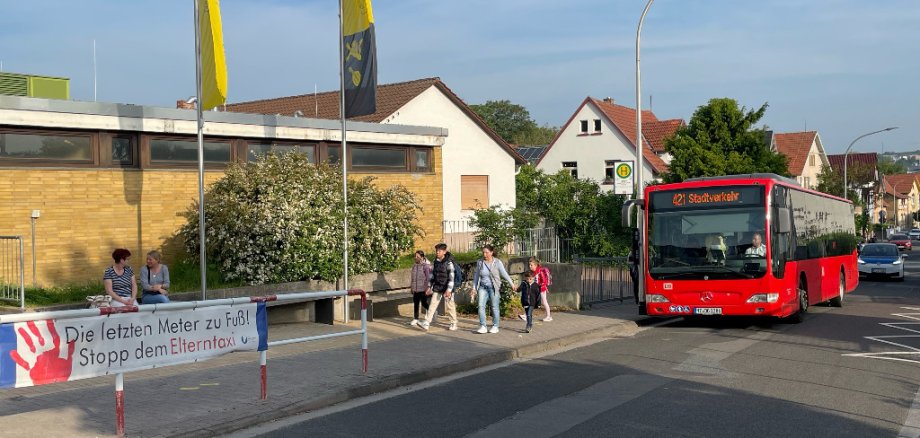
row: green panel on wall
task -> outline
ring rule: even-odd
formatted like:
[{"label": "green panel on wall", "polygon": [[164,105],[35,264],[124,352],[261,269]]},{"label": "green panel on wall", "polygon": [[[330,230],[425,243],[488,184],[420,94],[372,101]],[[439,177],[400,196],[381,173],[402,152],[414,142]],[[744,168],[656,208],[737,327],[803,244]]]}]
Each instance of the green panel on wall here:
[{"label": "green panel on wall", "polygon": [[28,77],[29,76],[11,73],[0,73],[0,95],[24,96],[28,96]]}]

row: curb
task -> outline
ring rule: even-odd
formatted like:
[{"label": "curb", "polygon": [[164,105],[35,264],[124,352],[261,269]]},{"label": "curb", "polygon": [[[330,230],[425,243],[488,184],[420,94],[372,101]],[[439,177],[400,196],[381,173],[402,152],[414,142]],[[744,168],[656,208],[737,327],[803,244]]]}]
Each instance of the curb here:
[{"label": "curb", "polygon": [[215,426],[175,433],[167,436],[187,438],[209,437],[227,434],[269,422],[317,410],[355,399],[369,396],[402,387],[420,383],[500,363],[570,346],[594,339],[609,337],[635,335],[640,327],[637,321],[627,320],[609,326],[552,339],[547,341],[475,356],[463,361],[447,366],[385,377],[368,384],[348,388],[314,399],[301,401],[279,408],[246,416],[238,417]]}]

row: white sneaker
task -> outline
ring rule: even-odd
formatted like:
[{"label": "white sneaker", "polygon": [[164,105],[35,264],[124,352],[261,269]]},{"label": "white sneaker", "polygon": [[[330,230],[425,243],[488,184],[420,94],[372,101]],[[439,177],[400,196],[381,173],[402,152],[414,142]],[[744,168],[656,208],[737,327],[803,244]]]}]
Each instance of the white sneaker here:
[{"label": "white sneaker", "polygon": [[541,320],[544,322],[549,322],[553,321],[553,318],[551,317],[546,317]]},{"label": "white sneaker", "polygon": [[452,331],[456,331],[458,328],[456,324],[452,324],[449,326],[449,330]]},{"label": "white sneaker", "polygon": [[423,330],[428,331],[429,329],[429,323],[425,321],[421,321],[417,326]]},{"label": "white sneaker", "polygon": [[486,326],[480,326],[478,330],[474,333],[483,334],[484,334],[488,332]]},{"label": "white sneaker", "polygon": [[411,326],[418,326],[420,320],[414,319],[408,324]]},{"label": "white sneaker", "polygon": [[526,315],[524,314],[519,314],[518,317],[522,320],[526,321]]},{"label": "white sneaker", "polygon": [[499,333],[499,327],[497,326],[492,326],[492,327],[489,331],[489,333],[496,334],[494,333]]}]

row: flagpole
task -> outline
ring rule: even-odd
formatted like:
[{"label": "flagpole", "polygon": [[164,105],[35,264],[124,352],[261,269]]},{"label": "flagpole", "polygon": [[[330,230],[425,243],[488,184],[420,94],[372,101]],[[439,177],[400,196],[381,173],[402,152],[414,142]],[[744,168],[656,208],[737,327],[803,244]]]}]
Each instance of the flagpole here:
[{"label": "flagpole", "polygon": [[202,75],[200,21],[199,10],[199,2],[203,0],[194,0],[195,38],[196,68],[196,99],[198,154],[199,209],[199,255],[201,290],[201,296],[203,300],[207,298],[206,291],[206,252],[204,194],[204,163],[203,134],[202,89]]},{"label": "flagpole", "polygon": [[[343,213],[344,211],[343,224],[344,231],[343,238],[343,263],[344,267],[343,282],[344,289],[348,290],[349,269],[348,220],[347,171],[347,148],[346,131],[345,91],[344,18],[343,0],[339,0],[340,38],[339,37],[340,73],[340,105],[341,127],[341,154],[340,159],[342,163],[343,185]],[[349,323],[349,304],[348,297],[343,297],[343,319],[344,323]]]}]

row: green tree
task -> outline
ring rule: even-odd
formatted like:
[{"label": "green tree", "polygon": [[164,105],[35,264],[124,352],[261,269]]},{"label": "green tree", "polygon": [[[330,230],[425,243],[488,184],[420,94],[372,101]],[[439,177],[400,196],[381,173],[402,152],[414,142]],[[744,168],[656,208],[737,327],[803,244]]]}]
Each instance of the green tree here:
[{"label": "green tree", "polygon": [[559,128],[548,126],[550,125],[538,126],[534,125],[532,128],[519,133],[512,138],[512,143],[518,145],[536,145],[540,146],[550,144],[558,132]]},{"label": "green tree", "polygon": [[896,161],[889,156],[885,155],[879,155],[877,165],[878,170],[881,175],[891,175],[907,173],[907,168],[902,161]]},{"label": "green tree", "polygon": [[726,98],[713,98],[705,105],[698,108],[687,125],[678,129],[675,135],[666,141],[666,148],[673,158],[669,166],[671,171],[664,176],[665,182],[679,182],[692,177],[764,172],[788,175],[786,157],[771,150],[767,143],[764,128],[753,128],[763,117],[767,108],[766,103],[756,110],[740,107],[734,99]]},{"label": "green tree", "polygon": [[518,145],[545,145],[550,143],[559,129],[548,125],[540,126],[531,118],[530,113],[524,106],[512,103],[508,100],[490,100],[485,103],[470,106],[481,118],[507,142]]},{"label": "green tree", "polygon": [[479,230],[474,240],[475,247],[480,248],[486,244],[492,244],[498,254],[502,253],[507,245],[514,241],[515,237],[522,238],[526,230],[534,227],[537,222],[537,216],[526,209],[520,208],[509,209],[496,205],[488,208],[475,210],[470,224]]},{"label": "green tree", "polygon": [[[847,184],[848,188],[847,192],[848,198],[855,203],[865,204],[864,196],[866,196],[864,186],[874,181],[875,174],[873,166],[865,163],[854,163],[847,168]],[[839,171],[829,166],[825,166],[822,171],[818,176],[818,184],[816,190],[836,196],[842,196],[843,192],[843,176],[842,171]]]}]

